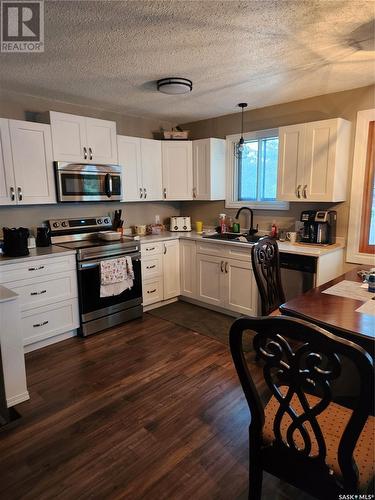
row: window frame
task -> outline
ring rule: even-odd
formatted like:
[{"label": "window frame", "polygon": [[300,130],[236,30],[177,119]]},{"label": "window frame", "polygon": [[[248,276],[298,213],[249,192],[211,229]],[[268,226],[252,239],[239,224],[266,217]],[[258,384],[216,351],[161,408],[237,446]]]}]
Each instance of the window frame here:
[{"label": "window frame", "polygon": [[368,250],[369,245],[363,245],[363,239],[366,232],[364,229],[364,210],[368,209],[366,201],[363,197],[371,172],[369,172],[370,164],[368,156],[369,148],[369,130],[371,122],[375,122],[375,108],[359,111],[357,115],[357,121],[355,139],[352,179],[351,196],[349,213],[348,236],[347,261],[352,263],[374,265],[375,261],[374,253],[362,250]]},{"label": "window frame", "polygon": [[[236,159],[234,155],[234,148],[240,139],[241,135],[239,134],[235,134],[226,136],[226,167],[227,175],[225,208],[238,208],[245,206],[253,209],[272,210],[289,210],[289,202],[281,201],[262,201],[238,200],[238,167]],[[268,129],[244,133],[243,135],[245,140],[256,140],[274,137],[279,137],[279,128],[274,128],[272,129]]]}]

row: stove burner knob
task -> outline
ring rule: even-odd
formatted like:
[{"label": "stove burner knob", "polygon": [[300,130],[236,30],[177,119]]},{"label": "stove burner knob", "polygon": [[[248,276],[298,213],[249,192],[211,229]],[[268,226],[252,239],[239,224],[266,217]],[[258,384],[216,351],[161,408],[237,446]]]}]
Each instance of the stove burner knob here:
[{"label": "stove burner knob", "polygon": [[62,227],[67,227],[68,225],[66,221],[64,221],[61,223]]},{"label": "stove burner knob", "polygon": [[98,223],[99,225],[103,223],[102,219],[98,219],[97,221],[97,225]]},{"label": "stove burner knob", "polygon": [[187,226],[185,224],[183,227],[184,230],[187,230]]},{"label": "stove burner knob", "polygon": [[176,224],[174,227],[174,230],[178,230],[178,226]]},{"label": "stove burner knob", "polygon": [[60,225],[60,223],[58,222],[54,222],[53,225],[54,228],[58,228]]},{"label": "stove burner knob", "polygon": [[104,219],[104,224],[108,224],[109,223],[109,219],[107,218]]}]

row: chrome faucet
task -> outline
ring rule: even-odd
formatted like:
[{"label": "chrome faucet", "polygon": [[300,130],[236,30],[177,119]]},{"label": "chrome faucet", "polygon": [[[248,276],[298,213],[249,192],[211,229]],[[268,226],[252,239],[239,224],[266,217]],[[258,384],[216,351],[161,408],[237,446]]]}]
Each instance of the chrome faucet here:
[{"label": "chrome faucet", "polygon": [[256,228],[253,228],[253,218],[254,216],[253,211],[251,208],[247,207],[241,207],[237,212],[235,217],[237,220],[239,216],[242,211],[247,210],[250,212],[250,227],[248,233],[250,235],[256,234],[258,231],[258,223]]}]

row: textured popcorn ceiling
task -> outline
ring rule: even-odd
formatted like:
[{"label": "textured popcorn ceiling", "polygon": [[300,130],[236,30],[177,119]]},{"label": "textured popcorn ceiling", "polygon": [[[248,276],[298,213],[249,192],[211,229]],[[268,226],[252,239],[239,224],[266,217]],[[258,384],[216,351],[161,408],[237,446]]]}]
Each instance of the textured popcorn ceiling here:
[{"label": "textured popcorn ceiling", "polygon": [[[220,1],[203,0],[197,1],[170,0],[162,1],[72,1],[45,1],[45,52],[41,54],[0,54],[0,85],[7,89],[82,104],[93,105],[123,113],[161,118],[178,122],[186,122],[231,113],[239,101],[247,101],[251,109],[367,85],[374,82],[373,20],[375,5],[373,1],[298,0]],[[166,96],[155,91],[154,81],[165,76],[180,76],[192,79],[194,83],[193,93],[181,96]]]}]

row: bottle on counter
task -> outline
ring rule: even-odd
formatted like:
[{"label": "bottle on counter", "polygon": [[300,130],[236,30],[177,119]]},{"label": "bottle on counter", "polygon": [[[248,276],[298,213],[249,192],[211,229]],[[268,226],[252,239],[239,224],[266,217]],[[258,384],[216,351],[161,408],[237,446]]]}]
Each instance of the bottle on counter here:
[{"label": "bottle on counter", "polygon": [[221,213],[220,215],[219,213],[219,221],[220,231],[222,234],[226,232],[227,232],[227,226],[226,215],[225,213]]},{"label": "bottle on counter", "polygon": [[275,221],[273,221],[271,229],[271,234],[269,235],[273,238],[277,239],[278,233],[277,225],[276,225]]}]

